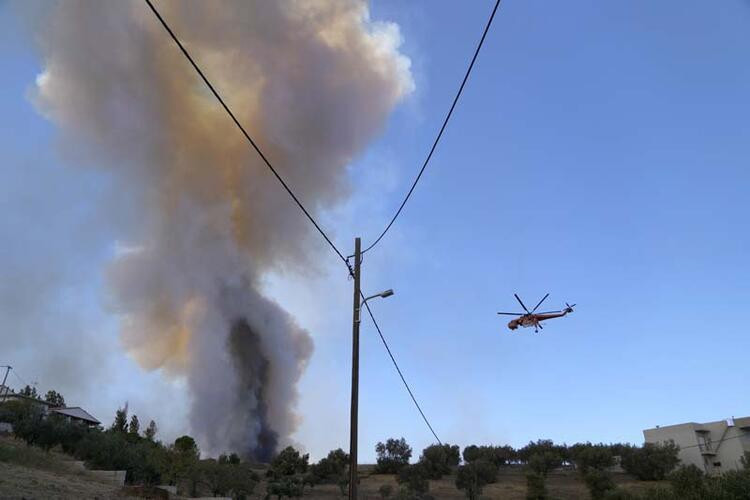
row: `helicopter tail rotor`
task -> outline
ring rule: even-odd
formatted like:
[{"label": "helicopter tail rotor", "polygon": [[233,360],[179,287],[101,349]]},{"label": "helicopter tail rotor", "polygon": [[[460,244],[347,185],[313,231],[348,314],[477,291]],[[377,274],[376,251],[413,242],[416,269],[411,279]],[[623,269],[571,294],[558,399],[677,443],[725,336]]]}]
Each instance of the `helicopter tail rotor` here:
[{"label": "helicopter tail rotor", "polygon": [[573,312],[573,308],[577,305],[575,304],[573,304],[571,305],[566,302],[566,312],[571,313],[569,312]]}]

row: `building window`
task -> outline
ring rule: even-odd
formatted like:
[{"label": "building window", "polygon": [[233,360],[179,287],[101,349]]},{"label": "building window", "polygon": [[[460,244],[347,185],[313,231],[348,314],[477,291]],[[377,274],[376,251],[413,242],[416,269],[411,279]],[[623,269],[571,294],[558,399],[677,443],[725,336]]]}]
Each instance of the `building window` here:
[{"label": "building window", "polygon": [[713,466],[716,467],[721,467],[721,462],[713,462]]}]

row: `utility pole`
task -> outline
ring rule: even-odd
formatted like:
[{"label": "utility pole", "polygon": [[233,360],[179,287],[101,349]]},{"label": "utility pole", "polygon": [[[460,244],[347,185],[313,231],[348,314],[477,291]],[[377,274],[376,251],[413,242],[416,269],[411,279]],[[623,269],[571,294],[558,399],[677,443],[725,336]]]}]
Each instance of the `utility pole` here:
[{"label": "utility pole", "polygon": [[349,500],[356,500],[358,487],[357,460],[358,422],[358,394],[359,372],[359,332],[361,313],[360,297],[361,299],[360,284],[361,241],[358,236],[355,240],[354,262],[353,275],[354,282],[353,301],[353,326],[352,349],[352,371],[350,427],[350,462],[349,495]]},{"label": "utility pole", "polygon": [[2,401],[4,402],[5,401],[8,390],[7,386],[5,385],[7,380],[8,375],[12,367],[8,365],[9,366],[5,366],[6,370],[6,372],[4,376],[2,384],[1,384],[3,389],[2,396]]}]

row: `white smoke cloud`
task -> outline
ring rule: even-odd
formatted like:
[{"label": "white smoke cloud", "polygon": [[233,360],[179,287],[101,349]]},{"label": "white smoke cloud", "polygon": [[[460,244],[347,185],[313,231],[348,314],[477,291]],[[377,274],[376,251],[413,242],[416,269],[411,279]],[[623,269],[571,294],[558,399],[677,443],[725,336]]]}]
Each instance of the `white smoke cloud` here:
[{"label": "white smoke cloud", "polygon": [[[159,369],[187,380],[192,399],[190,423],[205,452],[214,453],[232,450],[263,460],[294,431],[299,417],[295,414],[296,384],[312,352],[311,338],[278,303],[259,292],[262,278],[269,271],[301,271],[315,264],[321,248],[308,224],[203,85],[143,2],[68,0],[57,5],[38,33],[45,67],[37,80],[35,101],[41,113],[60,126],[62,150],[80,161],[111,170],[130,204],[112,219],[136,221],[122,226],[122,249],[108,270],[111,308],[120,317],[123,347],[147,370]],[[371,21],[366,2],[351,0],[308,0],[213,2],[193,0],[156,4],[264,152],[309,208],[319,212],[347,196],[346,167],[379,131],[390,111],[413,87],[408,58],[399,53],[400,37],[397,25]]]}]

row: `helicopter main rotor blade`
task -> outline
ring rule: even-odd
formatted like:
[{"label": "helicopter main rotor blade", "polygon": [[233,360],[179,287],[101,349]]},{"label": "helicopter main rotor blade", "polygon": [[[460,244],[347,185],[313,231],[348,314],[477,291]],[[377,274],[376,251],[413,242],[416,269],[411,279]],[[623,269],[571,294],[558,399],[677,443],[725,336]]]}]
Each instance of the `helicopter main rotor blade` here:
[{"label": "helicopter main rotor blade", "polygon": [[503,312],[499,312],[496,314],[503,315],[511,315],[518,316],[522,316],[526,313],[515,313]]},{"label": "helicopter main rotor blade", "polygon": [[522,306],[524,310],[528,313],[531,313],[521,300],[518,295],[514,293],[514,295],[517,300]]},{"label": "helicopter main rotor blade", "polygon": [[531,311],[532,313],[536,311],[536,310],[541,304],[549,295],[549,293],[547,293]]}]

